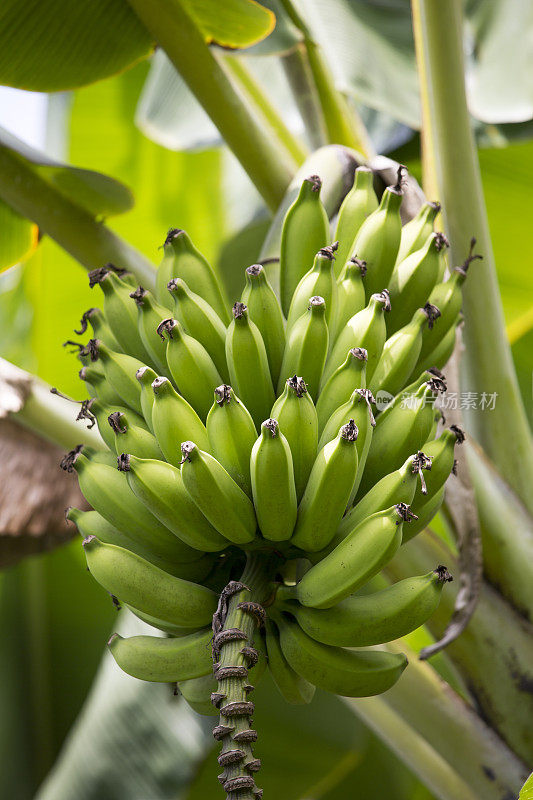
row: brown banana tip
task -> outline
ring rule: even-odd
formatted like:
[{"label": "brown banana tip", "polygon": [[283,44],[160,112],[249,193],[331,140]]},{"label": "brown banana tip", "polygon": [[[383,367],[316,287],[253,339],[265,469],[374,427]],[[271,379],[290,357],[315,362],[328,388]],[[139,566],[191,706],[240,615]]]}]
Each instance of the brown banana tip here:
[{"label": "brown banana tip", "polygon": [[146,366],[142,366],[137,370],[135,375],[137,380],[141,381],[144,375],[149,368]]},{"label": "brown banana tip", "polygon": [[190,459],[191,455],[197,447],[195,443],[191,441],[186,441],[181,443],[181,452],[183,457],[180,463],[182,464]]},{"label": "brown banana tip", "polygon": [[110,272],[115,268],[110,264],[103,267],[92,270],[88,273],[89,283],[89,287],[92,288],[96,285],[102,283]]},{"label": "brown banana tip", "polygon": [[176,320],[172,318],[166,318],[156,327],[156,332],[164,342],[166,338],[165,333],[168,337],[168,339],[173,339],[173,330],[178,324]]},{"label": "brown banana tip", "polygon": [[92,307],[85,311],[80,321],[80,330],[74,329],[73,332],[77,335],[82,335],[86,332],[88,325],[89,320],[91,316],[95,313],[99,311],[99,309],[95,307]]},{"label": "brown banana tip", "polygon": [[448,582],[453,582],[453,577],[445,565],[439,565],[435,568],[434,572],[438,577],[439,582],[443,583]]},{"label": "brown banana tip", "polygon": [[127,432],[127,427],[121,425],[121,417],[124,417],[123,413],[119,411],[115,411],[108,415],[108,422],[110,426],[114,433],[119,434],[123,434]]},{"label": "brown banana tip", "polygon": [[76,417],[76,421],[80,421],[85,419],[89,421],[88,429],[92,429],[96,423],[96,418],[91,412],[91,408],[94,402],[95,398],[90,398],[81,402],[80,410]]},{"label": "brown banana tip", "polygon": [[443,249],[450,246],[449,240],[443,232],[434,232],[434,242],[436,250],[439,252]]},{"label": "brown banana tip", "polygon": [[436,377],[429,379],[426,383],[428,387],[432,392],[437,393],[443,393],[446,391],[447,387],[446,383],[439,378]]},{"label": "brown banana tip", "polygon": [[440,202],[436,201],[431,201],[427,204],[434,209],[437,214],[441,211],[441,206]]},{"label": "brown banana tip", "polygon": [[223,384],[215,388],[214,392],[215,396],[215,400],[218,406],[223,406],[229,404],[232,398],[232,390],[231,385]]},{"label": "brown banana tip", "polygon": [[74,349],[70,352],[77,352],[78,355],[82,354],[87,355],[89,354],[86,352],[86,346],[78,342],[71,340],[67,340],[61,345],[64,347],[71,347]]},{"label": "brown banana tip", "polygon": [[391,309],[390,293],[389,293],[388,289],[383,289],[382,291],[374,294],[370,297],[382,303],[384,312],[389,312]]},{"label": "brown banana tip", "polygon": [[362,348],[353,348],[348,352],[354,357],[361,361],[368,362],[368,353],[366,349]]},{"label": "brown banana tip", "polygon": [[395,506],[395,510],[400,517],[400,522],[395,523],[398,525],[402,522],[409,522],[418,519],[418,516],[414,514],[411,510],[410,506],[404,503],[400,503]]},{"label": "brown banana tip", "polygon": [[474,254],[473,252],[477,241],[475,237],[471,237],[470,246],[469,252],[465,260],[461,266],[455,268],[455,271],[459,272],[466,276],[469,267],[471,263],[475,260],[483,260],[483,255],[479,254]]},{"label": "brown banana tip", "polygon": [[421,491],[424,496],[428,493],[426,481],[422,470],[426,470],[430,471],[432,467],[432,459],[421,451],[418,451],[413,458],[412,465],[412,473],[418,473],[421,484]]},{"label": "brown banana tip", "polygon": [[354,420],[355,419],[350,419],[346,424],[341,427],[339,432],[342,438],[347,441],[351,442],[355,442],[358,437],[358,428]]},{"label": "brown banana tip", "polygon": [[94,362],[98,360],[100,354],[101,344],[100,340],[96,339],[90,339],[86,347],[86,352],[89,356],[91,361]]},{"label": "brown banana tip", "polygon": [[438,307],[428,302],[424,305],[423,310],[427,316],[428,322],[428,328],[431,329],[434,327],[435,321],[442,315]]},{"label": "brown banana tip", "polygon": [[456,443],[461,444],[465,441],[466,435],[463,429],[459,426],[455,424],[450,425],[450,430],[452,430],[456,437]]},{"label": "brown banana tip", "polygon": [[107,642],[107,646],[110,647],[113,645],[116,640],[121,638],[119,634],[115,632],[110,637]]},{"label": "brown banana tip", "polygon": [[248,275],[252,277],[256,277],[262,273],[263,271],[263,266],[260,264],[254,264],[248,267],[247,267],[245,271],[247,275]]},{"label": "brown banana tip", "polygon": [[167,233],[164,243],[164,245],[168,245],[176,238],[181,234],[184,233],[183,229],[174,228],[170,228]]},{"label": "brown banana tip", "polygon": [[119,471],[130,471],[131,467],[130,462],[130,455],[125,453],[121,453],[117,458],[117,467]]},{"label": "brown banana tip", "polygon": [[330,245],[324,247],[319,250],[317,254],[331,261],[335,261],[335,252],[338,247],[338,242],[336,243],[337,247]]},{"label": "brown banana tip", "polygon": [[408,173],[408,168],[404,165],[399,164],[397,171],[397,182],[391,187],[396,193],[401,194],[403,193],[403,187],[406,182],[406,176]]},{"label": "brown banana tip", "polygon": [[74,465],[84,445],[82,444],[78,444],[61,459],[59,467],[70,474],[74,467]]},{"label": "brown banana tip", "polygon": [[232,313],[235,319],[239,319],[243,318],[247,310],[247,306],[243,303],[239,301],[234,303],[232,309]]},{"label": "brown banana tip", "polygon": [[313,192],[320,192],[322,186],[322,182],[321,178],[317,175],[311,175],[304,180],[311,184],[311,188]]},{"label": "brown banana tip", "polygon": [[269,418],[262,423],[261,427],[269,431],[273,439],[278,435],[279,431],[279,426],[278,421],[272,418]]},{"label": "brown banana tip", "polygon": [[367,261],[358,258],[355,254],[354,256],[350,258],[350,263],[358,267],[362,278],[364,278],[366,274],[367,270]]},{"label": "brown banana tip", "polygon": [[148,293],[140,284],[129,296],[131,298],[136,302],[137,306],[141,307],[144,305],[144,301]]},{"label": "brown banana tip", "polygon": [[298,398],[303,397],[307,392],[307,385],[302,377],[295,375],[287,379],[286,383],[289,388],[293,390]]},{"label": "brown banana tip", "polygon": [[82,545],[85,549],[86,546],[90,545],[94,542],[97,541],[97,537],[94,535],[90,535],[86,537],[82,540]]},{"label": "brown banana tip", "polygon": [[317,295],[312,297],[309,300],[309,305],[308,309],[316,308],[325,307],[326,304],[324,298],[320,296]]}]

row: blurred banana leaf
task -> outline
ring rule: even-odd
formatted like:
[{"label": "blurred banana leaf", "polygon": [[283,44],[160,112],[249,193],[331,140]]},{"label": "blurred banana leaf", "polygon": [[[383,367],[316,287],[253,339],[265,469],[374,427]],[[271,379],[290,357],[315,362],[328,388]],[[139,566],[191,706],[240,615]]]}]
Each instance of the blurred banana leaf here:
[{"label": "blurred banana leaf", "polygon": [[0,201],[0,229],[2,233],[0,240],[0,271],[27,259],[34,251],[38,243],[38,228],[33,222],[20,215],[7,205]]},{"label": "blurred banana leaf", "polygon": [[[126,798],[130,800],[173,800],[180,797],[195,773],[197,764],[212,744],[211,729],[213,719],[198,716],[178,697],[174,696],[170,685],[147,683],[131,678],[119,669],[107,651],[103,657],[93,687],[53,769],[36,796],[35,800],[111,800]],[[127,612],[122,613],[116,627],[124,636],[155,632]]]},{"label": "blurred banana leaf", "polygon": [[[153,48],[152,38],[125,0],[79,0],[73,3],[68,0],[49,0],[45,3],[37,1],[5,0],[0,11],[0,83],[18,88],[49,92],[70,89],[88,84],[115,74],[147,56]],[[195,18],[207,41],[217,42],[226,47],[247,47],[267,36],[274,27],[275,19],[271,12],[252,0],[226,0],[222,10],[217,0],[202,0],[198,2],[183,0],[189,13]]]},{"label": "blurred banana leaf", "polygon": [[[410,8],[406,0],[392,0],[386,4],[370,0],[306,0],[305,15],[311,34],[321,46],[340,90],[355,101],[378,152],[386,152],[409,138],[411,129],[420,128],[420,111]],[[467,85],[471,113],[478,122],[477,133],[484,145],[499,146],[516,138],[530,138],[532,134],[533,94],[528,76],[533,59],[533,48],[515,47],[519,32],[530,28],[533,21],[533,6],[526,0],[494,0],[490,3],[467,0],[468,37],[465,42],[467,54]],[[194,149],[220,142],[216,130],[181,79],[170,66],[162,66],[167,56],[157,54],[137,112],[137,122],[145,133],[158,142],[174,149]],[[267,84],[268,95],[294,131],[295,104],[285,102],[286,86],[277,76],[281,60],[301,39],[280,2],[265,2],[276,14],[276,27],[271,35],[258,44],[239,53],[260,81],[263,74],[274,76]],[[262,66],[254,56],[270,56]],[[176,105],[166,104],[172,99]]]}]

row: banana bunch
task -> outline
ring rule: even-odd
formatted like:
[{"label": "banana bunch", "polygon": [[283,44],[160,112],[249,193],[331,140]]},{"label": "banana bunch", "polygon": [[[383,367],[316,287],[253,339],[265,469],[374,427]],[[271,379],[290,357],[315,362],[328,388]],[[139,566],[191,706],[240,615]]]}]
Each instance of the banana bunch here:
[{"label": "banana bunch", "polygon": [[269,668],[280,691],[289,703],[309,703],[316,687],[356,698],[384,692],[398,680],[407,662],[403,655],[376,648],[423,625],[437,607],[444,583],[452,579],[445,567],[368,592],[378,574],[400,548],[430,522],[442,503],[445,482],[454,468],[454,448],[464,437],[458,427],[436,431],[434,401],[446,387],[441,371],[453,347],[461,310],[461,287],[474,254],[444,278],[446,237],[432,228],[440,207],[428,202],[403,229],[400,218],[403,167],[378,201],[369,168],[361,167],[340,209],[334,236],[320,198],[321,182],[317,175],[307,178],[285,218],[281,240],[279,298],[261,263],[244,269],[242,296],[229,305],[215,272],[184,231],[172,228],[165,240],[155,296],[110,264],[89,274],[91,286],[102,293],[102,309],[92,308],[83,315],[79,336],[91,325],[93,338],[78,349],[88,395],[78,416],[98,426],[107,451],[78,447],[62,459],[62,468],[75,472],[92,511],[67,511],[82,535],[88,569],[105,590],[153,628],[154,636],[112,637],[108,647],[123,671],[143,680],[176,683],[193,709],[221,715],[214,735],[223,742],[221,780],[228,793],[252,787],[258,759],[253,759],[249,671]]}]

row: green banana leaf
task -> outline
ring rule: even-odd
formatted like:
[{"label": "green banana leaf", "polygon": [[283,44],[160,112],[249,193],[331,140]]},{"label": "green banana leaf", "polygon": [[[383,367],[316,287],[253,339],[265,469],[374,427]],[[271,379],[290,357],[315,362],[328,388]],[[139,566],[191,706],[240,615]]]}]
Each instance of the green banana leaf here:
[{"label": "green banana leaf", "polygon": [[0,200],[0,229],[2,233],[0,240],[0,272],[30,257],[38,245],[38,229],[35,224],[19,214]]},{"label": "green banana leaf", "polygon": [[533,800],[533,772],[527,780],[521,790],[519,796],[518,800]]},{"label": "green banana leaf", "polygon": [[[59,91],[85,85],[120,72],[146,57],[153,49],[153,39],[125,0],[79,0],[73,3],[68,0],[48,0],[44,3],[37,1],[5,0],[0,11],[0,84],[38,91]],[[219,42],[228,48],[250,46],[268,35],[274,26],[275,18],[271,12],[252,0],[226,0],[223,10],[215,0],[202,0],[198,2],[183,0],[189,12],[195,18],[207,41]]]}]

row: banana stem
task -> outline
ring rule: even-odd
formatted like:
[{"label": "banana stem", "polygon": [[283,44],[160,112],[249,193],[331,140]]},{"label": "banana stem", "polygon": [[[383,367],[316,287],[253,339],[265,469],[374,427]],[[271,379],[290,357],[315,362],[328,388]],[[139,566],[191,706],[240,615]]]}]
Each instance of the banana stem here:
[{"label": "banana stem", "polygon": [[461,263],[468,250],[471,237],[476,236],[479,250],[484,256],[483,266],[472,271],[463,289],[465,316],[464,339],[466,348],[462,361],[464,372],[464,388],[477,393],[479,398],[496,395],[494,410],[485,409],[482,402],[466,415],[471,429],[497,467],[515,489],[529,510],[533,512],[533,444],[506,335],[477,155],[467,107],[464,75],[462,1],[455,0],[440,3],[435,0],[412,0],[415,43],[422,99],[424,150],[424,161],[430,181],[437,184],[438,199],[442,201],[447,230],[451,243],[451,257],[454,263]]},{"label": "banana stem", "polygon": [[234,78],[246,93],[257,109],[257,113],[263,115],[266,123],[270,126],[288,153],[295,161],[299,165],[305,160],[308,154],[308,150],[289,129],[272,103],[242,58],[237,56],[227,56],[223,62],[232,73]]},{"label": "banana stem", "polygon": [[183,79],[216,125],[227,144],[239,160],[271,210],[276,209],[297,166],[271,128],[265,126],[254,110],[236,89],[227,70],[206,42],[203,35],[180,0],[128,0],[131,6],[153,36],[165,51]]},{"label": "banana stem", "polygon": [[324,58],[321,48],[314,39],[310,30],[291,0],[282,0],[282,4],[287,15],[302,34],[308,64],[316,89],[329,142],[333,144],[339,144],[356,149],[368,160],[372,159],[376,154],[367,131],[360,117],[341,92],[337,90],[332,73]]},{"label": "banana stem", "polygon": [[305,126],[307,136],[313,151],[328,143],[328,138],[326,126],[318,94],[309,65],[305,45],[301,41],[291,51],[281,58],[281,62],[295,102]]},{"label": "banana stem", "polygon": [[212,695],[212,702],[220,711],[219,725],[214,728],[213,735],[222,745],[218,761],[223,770],[219,778],[229,800],[238,792],[239,800],[256,800],[263,792],[256,786],[254,776],[261,766],[260,760],[254,757],[253,744],[257,738],[257,732],[251,728],[254,703],[248,698],[254,687],[248,682],[249,670],[255,666],[259,657],[258,651],[253,647],[256,629],[263,624],[264,612],[261,603],[266,601],[269,591],[269,570],[270,560],[260,553],[249,553],[241,581],[231,581],[221,593],[217,610],[213,617],[213,648],[214,676],[218,683],[217,691]]}]

